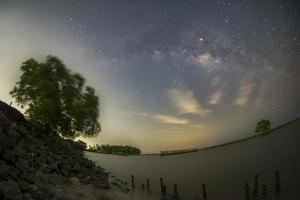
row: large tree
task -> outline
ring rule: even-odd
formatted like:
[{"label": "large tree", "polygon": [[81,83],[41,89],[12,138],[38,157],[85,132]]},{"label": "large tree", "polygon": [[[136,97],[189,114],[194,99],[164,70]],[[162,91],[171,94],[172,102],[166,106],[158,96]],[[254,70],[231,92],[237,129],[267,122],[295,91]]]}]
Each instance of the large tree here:
[{"label": "large tree", "polygon": [[85,79],[79,74],[73,73],[68,69],[66,67],[61,60],[53,56],[48,56],[45,62],[39,62],[34,59],[30,59],[24,62],[21,67],[22,75],[16,85],[10,93],[15,98],[17,103],[25,109],[25,114],[29,121],[38,129],[46,133],[50,133],[59,134],[65,137],[72,138],[80,136],[96,136],[100,131],[100,125],[98,121],[99,113],[99,106],[98,97],[95,93],[94,89],[85,85]]}]

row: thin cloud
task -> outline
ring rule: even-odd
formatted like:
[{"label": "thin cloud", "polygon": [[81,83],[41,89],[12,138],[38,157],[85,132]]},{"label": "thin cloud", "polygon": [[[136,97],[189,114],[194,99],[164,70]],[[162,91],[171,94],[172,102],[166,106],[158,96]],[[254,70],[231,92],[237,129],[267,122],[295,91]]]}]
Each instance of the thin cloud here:
[{"label": "thin cloud", "polygon": [[210,54],[211,53],[206,52],[206,53],[201,54],[196,57],[196,61],[200,64],[205,67],[208,67],[212,65],[218,64],[220,63],[220,59],[215,57]]},{"label": "thin cloud", "polygon": [[193,124],[189,126],[192,128],[203,128],[205,126],[202,124]]},{"label": "thin cloud", "polygon": [[168,91],[167,95],[170,101],[177,109],[180,114],[195,114],[204,117],[208,115],[211,111],[211,110],[204,108],[197,100],[194,96],[193,92],[189,90],[184,90],[172,89]]},{"label": "thin cloud", "polygon": [[224,91],[220,89],[221,90],[218,90],[214,93],[211,95],[210,99],[209,104],[214,105],[215,105],[219,104],[224,95]]},{"label": "thin cloud", "polygon": [[253,84],[248,82],[243,82],[240,87],[238,93],[237,97],[234,101],[233,104],[237,106],[242,107],[247,105],[250,99],[250,95],[252,91],[253,87]]},{"label": "thin cloud", "polygon": [[187,119],[175,117],[173,116],[166,115],[156,114],[158,115],[153,115],[152,117],[161,123],[172,124],[184,125],[189,123],[189,121]]},{"label": "thin cloud", "polygon": [[165,55],[162,51],[158,50],[154,50],[152,55],[152,59],[155,61],[160,61],[164,59],[165,57]]},{"label": "thin cloud", "polygon": [[211,86],[215,86],[221,83],[222,79],[222,77],[223,76],[219,75],[215,77],[214,77],[211,82],[210,81]]}]

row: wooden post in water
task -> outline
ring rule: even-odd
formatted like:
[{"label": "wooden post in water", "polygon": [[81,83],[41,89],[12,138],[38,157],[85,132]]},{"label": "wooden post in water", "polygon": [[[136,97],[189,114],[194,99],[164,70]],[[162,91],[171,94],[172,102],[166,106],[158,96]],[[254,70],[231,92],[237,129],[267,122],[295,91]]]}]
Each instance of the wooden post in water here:
[{"label": "wooden post in water", "polygon": [[143,182],[142,186],[142,190],[146,189],[145,188],[145,184]]},{"label": "wooden post in water", "polygon": [[246,200],[249,200],[250,191],[249,184],[247,181],[245,184],[245,192]]},{"label": "wooden post in water", "polygon": [[277,194],[279,194],[281,192],[281,188],[279,175],[279,171],[275,171],[276,183],[275,187],[276,193]]},{"label": "wooden post in water", "polygon": [[267,187],[268,186],[264,185],[262,187],[262,197],[265,198],[266,197],[266,193]]},{"label": "wooden post in water", "polygon": [[149,178],[147,178],[147,182],[146,187],[147,187],[147,191],[150,191],[150,183]]},{"label": "wooden post in water", "polygon": [[135,187],[135,184],[134,175],[131,175],[131,179],[132,189],[136,188]]},{"label": "wooden post in water", "polygon": [[204,200],[207,200],[206,185],[204,184],[202,184],[202,191]]},{"label": "wooden post in water", "polygon": [[160,177],[160,183],[161,189],[161,193],[163,193],[164,187],[163,179],[164,178]]},{"label": "wooden post in water", "polygon": [[164,185],[163,188],[163,192],[161,192],[165,195],[167,190],[166,185]]},{"label": "wooden post in water", "polygon": [[178,193],[177,184],[174,184],[174,195],[176,195],[177,197]]},{"label": "wooden post in water", "polygon": [[258,195],[258,179],[259,175],[255,175],[255,178],[253,192],[253,197],[257,197]]}]

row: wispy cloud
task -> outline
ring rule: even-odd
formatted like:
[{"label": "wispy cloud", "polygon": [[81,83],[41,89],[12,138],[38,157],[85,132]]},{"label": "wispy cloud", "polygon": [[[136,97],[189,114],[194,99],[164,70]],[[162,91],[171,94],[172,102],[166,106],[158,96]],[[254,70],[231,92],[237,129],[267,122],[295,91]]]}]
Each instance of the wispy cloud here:
[{"label": "wispy cloud", "polygon": [[211,111],[211,110],[204,108],[197,100],[194,96],[193,92],[189,90],[182,90],[176,89],[172,89],[168,91],[167,95],[170,101],[177,109],[180,114],[195,114],[204,117],[208,115]]},{"label": "wispy cloud", "polygon": [[173,124],[184,125],[189,123],[189,121],[187,119],[175,117],[173,116],[167,115],[155,114],[157,115],[153,115],[152,117],[161,123]]},{"label": "wispy cloud", "polygon": [[209,102],[209,104],[214,105],[215,105],[219,104],[224,95],[224,91],[221,89],[219,90],[218,90],[214,93],[211,95]]},{"label": "wispy cloud", "polygon": [[205,126],[202,124],[193,124],[189,126],[192,128],[203,128]]},{"label": "wispy cloud", "polygon": [[238,92],[237,97],[234,101],[233,104],[240,107],[245,106],[246,106],[249,101],[251,92],[252,92],[253,86],[253,84],[249,82],[242,82],[242,84],[241,84]]},{"label": "wispy cloud", "polygon": [[215,57],[211,54],[207,52],[202,54],[201,54],[196,57],[196,62],[198,62],[202,66],[206,67],[210,67],[212,65],[218,64],[220,63],[220,59]]},{"label": "wispy cloud", "polygon": [[215,86],[221,83],[222,79],[222,76],[220,75],[216,76],[215,76],[210,83],[212,85],[210,86]]},{"label": "wispy cloud", "polygon": [[152,55],[152,59],[155,61],[160,61],[164,59],[165,57],[165,56],[164,52],[163,52],[159,50],[154,50]]}]

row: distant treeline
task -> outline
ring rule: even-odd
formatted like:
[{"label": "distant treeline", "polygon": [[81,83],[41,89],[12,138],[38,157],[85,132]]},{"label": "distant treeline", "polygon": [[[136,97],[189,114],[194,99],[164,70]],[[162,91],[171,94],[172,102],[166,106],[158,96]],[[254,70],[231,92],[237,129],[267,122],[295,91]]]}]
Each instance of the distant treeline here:
[{"label": "distant treeline", "polygon": [[108,145],[110,144],[100,145],[97,144],[93,146],[88,146],[90,147],[86,150],[88,151],[102,153],[109,154],[126,155],[137,155],[141,154],[141,150],[135,147],[130,146],[126,145],[125,146],[121,145]]}]

